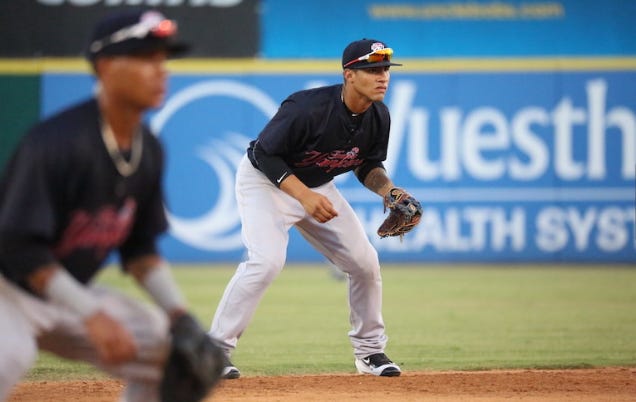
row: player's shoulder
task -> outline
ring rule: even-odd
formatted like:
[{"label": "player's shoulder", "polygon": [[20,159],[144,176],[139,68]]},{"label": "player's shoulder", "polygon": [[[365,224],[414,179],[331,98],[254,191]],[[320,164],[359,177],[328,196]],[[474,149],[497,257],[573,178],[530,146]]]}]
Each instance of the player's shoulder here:
[{"label": "player's shoulder", "polygon": [[288,98],[300,99],[309,98],[324,97],[328,97],[335,93],[336,95],[341,90],[342,86],[340,83],[335,85],[321,86],[317,87],[309,88],[297,91],[291,94]]},{"label": "player's shoulder", "polygon": [[340,100],[341,85],[331,85],[301,90],[292,94],[283,102],[288,107],[295,107],[296,112],[300,115],[312,115],[317,112],[329,109]]},{"label": "player's shoulder", "polygon": [[295,102],[299,104],[307,105],[332,101],[333,99],[338,97],[341,90],[341,85],[332,85],[328,86],[324,86],[306,89],[295,92],[290,95],[286,100]]},{"label": "player's shoulder", "polygon": [[389,109],[387,105],[382,101],[375,101],[372,103],[372,107],[379,113],[385,114],[389,114]]},{"label": "player's shoulder", "polygon": [[54,113],[33,125],[22,138],[18,147],[26,152],[33,152],[37,155],[55,154],[66,155],[71,152],[72,144],[77,144],[77,132],[89,132],[98,130],[97,116],[98,110],[96,101],[89,99],[73,105]]},{"label": "player's shoulder", "polygon": [[376,101],[372,103],[371,108],[378,119],[385,121],[390,121],[390,112],[388,107],[384,102],[380,101]]},{"label": "player's shoulder", "polygon": [[61,137],[72,135],[79,129],[96,129],[98,110],[96,99],[88,99],[70,106],[55,113],[34,125],[31,129],[29,134],[38,138],[61,139]]}]

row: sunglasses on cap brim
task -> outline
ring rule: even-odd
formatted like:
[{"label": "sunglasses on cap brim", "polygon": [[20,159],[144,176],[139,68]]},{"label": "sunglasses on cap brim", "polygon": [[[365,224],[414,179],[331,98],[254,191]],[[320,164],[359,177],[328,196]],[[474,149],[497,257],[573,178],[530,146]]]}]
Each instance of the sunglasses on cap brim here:
[{"label": "sunglasses on cap brim", "polygon": [[131,39],[142,39],[150,35],[156,38],[167,38],[176,34],[177,30],[177,22],[167,19],[148,19],[140,21],[136,24],[123,28],[102,39],[96,40],[90,44],[89,50],[93,53],[98,52],[107,46],[119,43]]},{"label": "sunglasses on cap brim", "polygon": [[346,68],[351,65],[361,61],[366,61],[370,63],[375,63],[383,61],[390,61],[394,51],[390,48],[384,48],[369,53],[359,57],[346,63],[342,68]]}]

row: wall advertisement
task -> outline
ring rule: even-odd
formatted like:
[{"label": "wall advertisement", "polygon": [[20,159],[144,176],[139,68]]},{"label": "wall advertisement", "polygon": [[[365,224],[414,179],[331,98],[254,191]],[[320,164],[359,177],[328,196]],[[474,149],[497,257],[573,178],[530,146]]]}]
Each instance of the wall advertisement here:
[{"label": "wall advertisement", "polygon": [[[396,57],[407,58],[434,57],[466,57],[585,56],[604,57],[633,56],[636,52],[636,28],[632,21],[636,11],[636,2],[623,0],[469,0],[437,1],[391,0],[352,0],[345,2],[337,0],[324,0],[315,2],[287,1],[264,1],[262,20],[262,54],[267,58],[328,58],[339,57],[348,42],[366,37],[384,41],[395,49]],[[325,26],[337,28],[325,30]]]},{"label": "wall advertisement", "polygon": [[87,37],[99,19],[111,12],[145,7],[157,9],[178,23],[180,38],[193,45],[188,57],[253,57],[257,54],[260,41],[260,18],[257,0],[2,0],[0,4],[0,25],[2,32],[0,36],[0,57],[8,58],[53,57],[82,57],[87,45]]},{"label": "wall advertisement", "polygon": [[[375,231],[384,217],[381,199],[362,187],[352,174],[337,178],[341,191],[351,201],[384,261],[454,262],[636,262],[635,210],[636,184],[636,73],[616,71],[476,73],[395,73],[385,101],[392,112],[391,142],[386,167],[395,182],[413,192],[422,202],[424,210],[423,222],[403,240],[378,238]],[[183,262],[238,261],[243,253],[233,187],[235,169],[249,140],[255,137],[286,96],[295,90],[342,81],[339,74],[253,74],[239,75],[172,75],[171,91],[163,107],[147,116],[150,124],[158,132],[167,149],[166,187],[171,230],[161,245],[171,260]],[[42,114],[46,115],[91,92],[92,79],[85,74],[46,74],[43,78]],[[288,261],[319,261],[323,259],[294,232],[289,245]]]}]

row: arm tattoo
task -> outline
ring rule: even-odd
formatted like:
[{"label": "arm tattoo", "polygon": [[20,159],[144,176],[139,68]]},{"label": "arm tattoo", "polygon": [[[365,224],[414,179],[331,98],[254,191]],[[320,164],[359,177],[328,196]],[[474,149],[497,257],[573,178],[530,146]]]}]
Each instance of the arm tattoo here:
[{"label": "arm tattoo", "polygon": [[383,197],[394,185],[390,178],[387,176],[386,171],[382,168],[378,167],[371,170],[366,177],[364,181],[364,186]]}]

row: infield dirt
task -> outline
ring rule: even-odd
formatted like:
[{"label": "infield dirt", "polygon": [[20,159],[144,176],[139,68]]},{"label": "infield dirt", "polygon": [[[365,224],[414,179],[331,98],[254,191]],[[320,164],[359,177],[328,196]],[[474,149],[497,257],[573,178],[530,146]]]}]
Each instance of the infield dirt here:
[{"label": "infield dirt", "polygon": [[[246,377],[236,380],[224,380],[205,401],[283,402],[300,401],[332,401],[345,402],[367,400],[406,402],[411,401],[526,401],[611,402],[636,401],[636,368],[597,368],[593,369],[553,370],[525,370],[450,372],[408,372],[399,377],[385,378],[347,374],[337,375],[308,375],[298,376]],[[118,380],[103,381],[76,381],[24,382],[16,387],[8,402],[116,402],[123,386]]]}]

